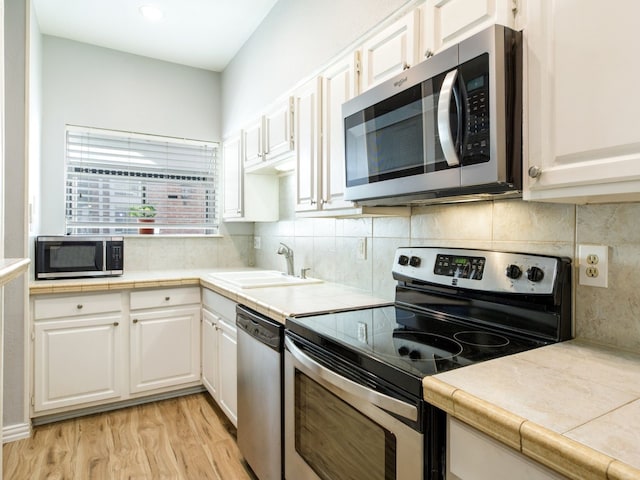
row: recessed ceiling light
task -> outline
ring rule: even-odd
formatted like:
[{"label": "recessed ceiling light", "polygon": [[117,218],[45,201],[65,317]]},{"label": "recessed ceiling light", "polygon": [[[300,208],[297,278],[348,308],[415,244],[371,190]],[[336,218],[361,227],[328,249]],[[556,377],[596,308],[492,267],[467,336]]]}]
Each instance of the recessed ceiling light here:
[{"label": "recessed ceiling light", "polygon": [[144,5],[139,7],[139,11],[142,16],[146,19],[150,21],[159,21],[164,17],[163,11],[159,8],[153,5]]}]

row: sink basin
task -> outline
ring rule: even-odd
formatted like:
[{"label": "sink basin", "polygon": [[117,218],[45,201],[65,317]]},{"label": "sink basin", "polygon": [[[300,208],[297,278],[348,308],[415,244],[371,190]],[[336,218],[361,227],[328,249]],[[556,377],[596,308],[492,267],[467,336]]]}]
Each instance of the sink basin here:
[{"label": "sink basin", "polygon": [[220,272],[210,273],[209,275],[211,278],[225,282],[241,288],[253,288],[277,286],[282,286],[303,285],[323,282],[322,280],[313,278],[307,278],[303,279],[299,277],[290,276],[278,271],[266,270],[260,271],[242,271]]}]

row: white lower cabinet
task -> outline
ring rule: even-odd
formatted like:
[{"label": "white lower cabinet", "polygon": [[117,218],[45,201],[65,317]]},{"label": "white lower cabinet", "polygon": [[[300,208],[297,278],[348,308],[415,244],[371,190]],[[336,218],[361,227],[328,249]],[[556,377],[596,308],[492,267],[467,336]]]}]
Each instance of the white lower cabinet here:
[{"label": "white lower cabinet", "polygon": [[236,303],[208,289],[203,289],[202,336],[202,382],[217,403],[233,424],[237,427],[237,331],[235,323],[235,313]]},{"label": "white lower cabinet", "polygon": [[447,420],[447,480],[485,480],[508,479],[537,480],[558,480],[566,478],[530,459],[521,453],[504,445],[464,423],[448,415]]},{"label": "white lower cabinet", "polygon": [[123,334],[124,326],[120,314],[102,315],[80,316],[75,318],[38,322],[34,328],[35,345],[34,358],[34,384],[33,407],[35,411],[66,407],[103,400],[119,399],[123,392],[122,364],[124,339]]},{"label": "white lower cabinet", "polygon": [[202,382],[205,387],[214,398],[218,398],[219,370],[218,366],[219,348],[219,337],[218,332],[219,328],[218,324],[220,320],[218,316],[203,308],[202,315],[201,348],[202,364]]},{"label": "white lower cabinet", "polygon": [[32,416],[52,415],[80,408],[91,407],[200,384],[200,287],[183,287],[128,292],[37,296],[31,300],[32,314],[31,334],[32,346]]},{"label": "white lower cabinet", "polygon": [[219,387],[218,404],[236,427],[237,425],[237,333],[235,322],[231,323],[223,320],[220,321],[219,338]]},{"label": "white lower cabinet", "polygon": [[127,389],[123,368],[127,325],[122,316],[122,297],[118,292],[105,294],[67,295],[39,298],[33,301],[32,343],[33,347],[33,376],[32,407],[35,412],[75,406],[93,402],[120,399]]},{"label": "white lower cabinet", "polygon": [[161,309],[146,311],[132,312],[131,339],[130,343],[131,379],[130,391],[136,393],[200,381],[200,321],[200,305],[195,305],[190,307],[171,309]]}]

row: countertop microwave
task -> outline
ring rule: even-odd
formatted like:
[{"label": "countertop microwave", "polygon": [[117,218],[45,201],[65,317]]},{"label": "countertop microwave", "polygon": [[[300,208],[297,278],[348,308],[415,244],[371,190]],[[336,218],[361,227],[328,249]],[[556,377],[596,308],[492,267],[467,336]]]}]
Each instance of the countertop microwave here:
[{"label": "countertop microwave", "polygon": [[361,94],[343,105],[346,186],[345,199],[364,205],[391,205],[435,202],[459,199],[485,198],[489,195],[520,196],[522,184],[522,34],[503,26],[494,25],[404,71],[393,78]]},{"label": "countertop microwave", "polygon": [[95,277],[115,276],[122,275],[124,270],[124,237],[106,236],[60,236],[40,236],[36,237],[35,254],[35,276],[36,280],[49,279]]}]

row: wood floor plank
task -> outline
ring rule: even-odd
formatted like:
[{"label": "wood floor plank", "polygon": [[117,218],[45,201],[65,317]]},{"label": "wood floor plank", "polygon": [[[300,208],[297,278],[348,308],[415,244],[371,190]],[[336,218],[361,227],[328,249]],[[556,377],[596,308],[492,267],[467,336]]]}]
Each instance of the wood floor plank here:
[{"label": "wood floor plank", "polygon": [[3,479],[8,480],[43,479],[52,480],[160,480],[164,479],[179,480],[257,480],[245,464],[235,442],[235,429],[207,394],[203,393],[128,408],[35,427],[31,438],[3,445]]},{"label": "wood floor plank", "polygon": [[121,478],[140,479],[150,478],[151,474],[144,450],[139,437],[137,433],[139,425],[139,408],[128,408],[111,412],[107,417],[109,424],[109,429],[112,437],[113,445],[113,454],[110,459],[110,478],[117,479]]}]

